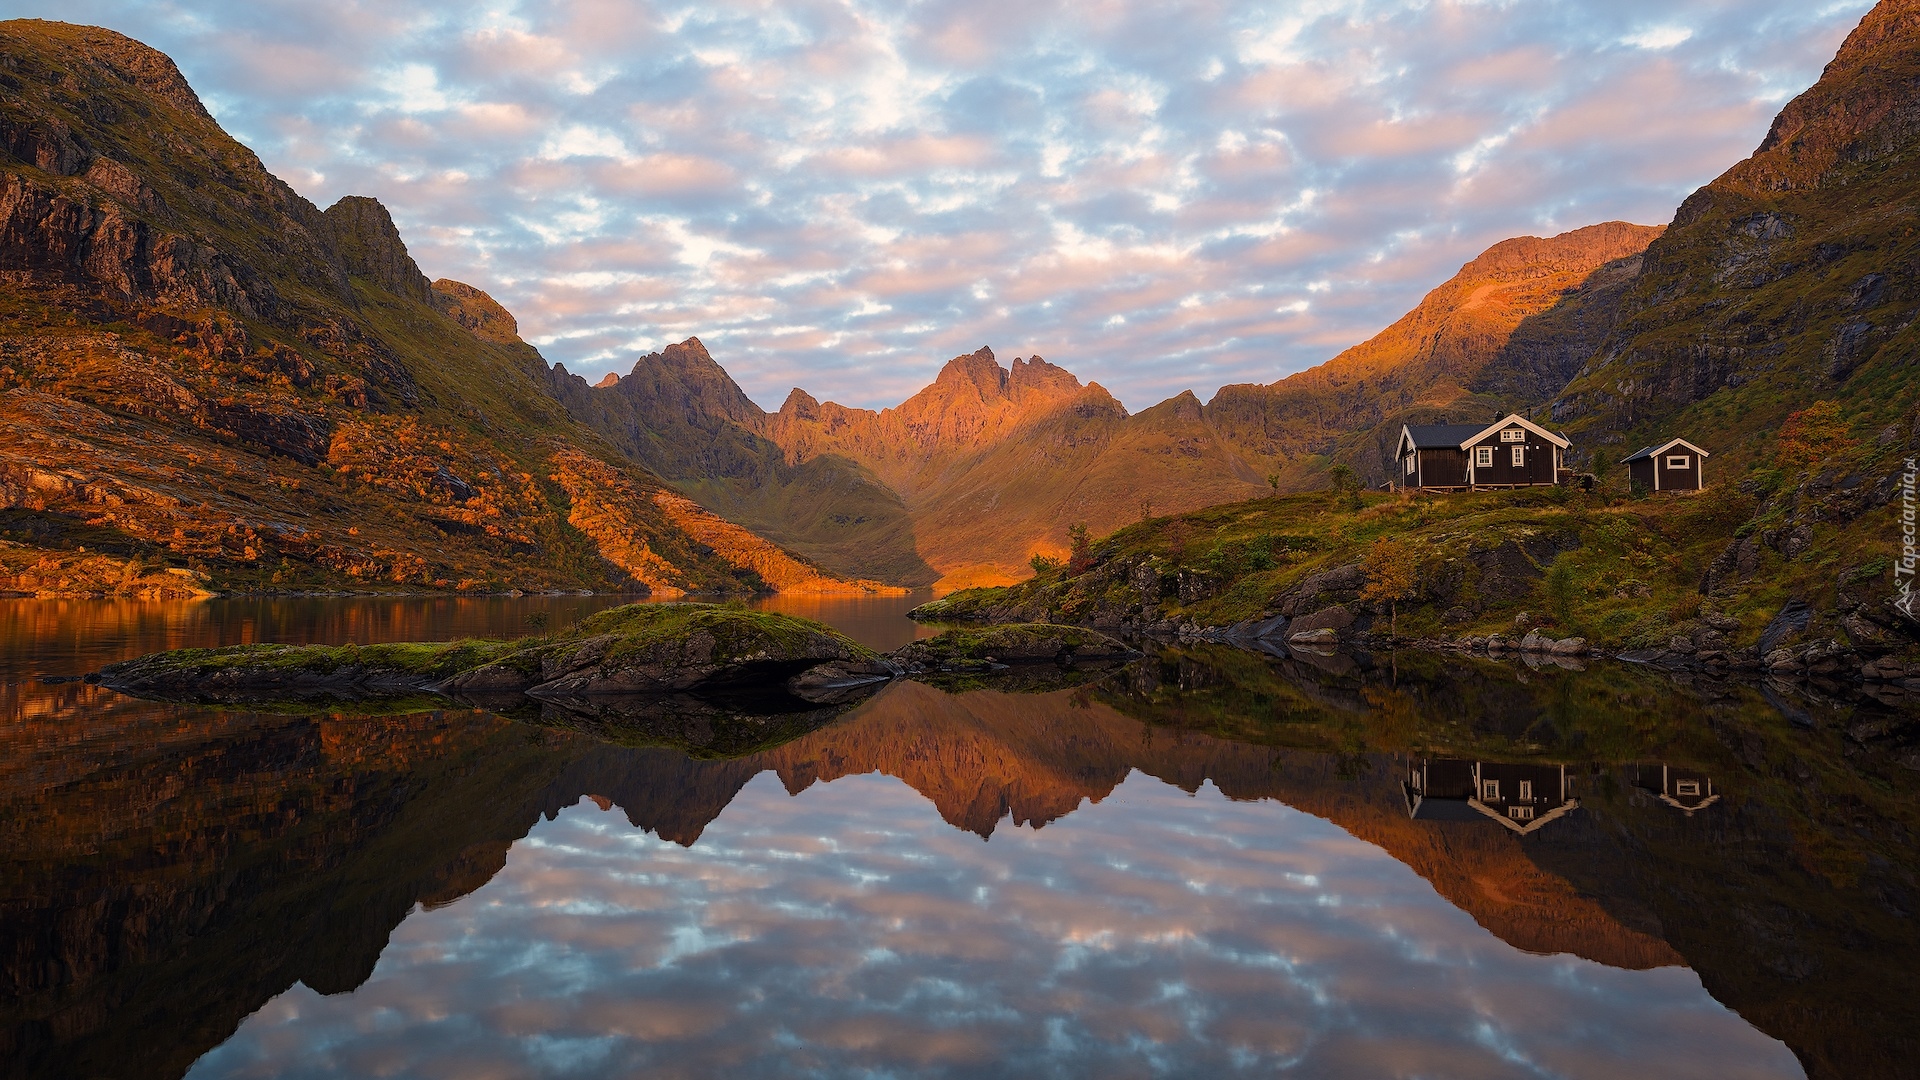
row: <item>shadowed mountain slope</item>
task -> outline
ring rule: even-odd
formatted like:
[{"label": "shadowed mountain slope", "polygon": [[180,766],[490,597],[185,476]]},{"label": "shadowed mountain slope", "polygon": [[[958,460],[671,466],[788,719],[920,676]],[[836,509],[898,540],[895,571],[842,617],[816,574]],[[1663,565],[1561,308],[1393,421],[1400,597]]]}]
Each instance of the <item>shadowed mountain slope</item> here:
[{"label": "shadowed mountain slope", "polygon": [[1716,452],[1722,471],[1765,458],[1785,416],[1820,399],[1834,400],[1859,436],[1912,441],[1916,418],[1915,359],[1920,353],[1919,315],[1920,225],[1920,2],[1884,0],[1866,15],[1814,86],[1784,107],[1756,153],[1686,199],[1664,235],[1647,249],[1642,270],[1604,316],[1616,326],[1594,346],[1579,376],[1553,406],[1553,415],[1596,457],[1613,461],[1654,440],[1680,434]]},{"label": "shadowed mountain slope", "polygon": [[582,587],[655,591],[854,588],[691,504],[567,415],[546,390],[546,364],[516,336],[512,317],[480,291],[449,281],[432,286],[413,262],[384,206],[349,196],[323,213],[291,190],[217,125],[166,56],[110,31],[23,19],[0,24],[0,429],[0,535],[0,589],[31,593],[189,594],[207,588],[392,587],[467,589]]}]

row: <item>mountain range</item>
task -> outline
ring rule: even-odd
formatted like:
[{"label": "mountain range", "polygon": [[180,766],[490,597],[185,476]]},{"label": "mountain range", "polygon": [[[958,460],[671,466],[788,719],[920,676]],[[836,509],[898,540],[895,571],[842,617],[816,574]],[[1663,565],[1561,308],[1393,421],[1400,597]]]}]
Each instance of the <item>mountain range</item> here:
[{"label": "mountain range", "polygon": [[1006,583],[1026,577],[1032,556],[1064,556],[1072,524],[1100,536],[1139,519],[1323,485],[1336,464],[1375,486],[1401,424],[1525,413],[1574,437],[1573,466],[1607,475],[1625,451],[1676,434],[1709,448],[1730,476],[1765,464],[1784,418],[1818,400],[1838,401],[1862,433],[1912,425],[1914,153],[1920,2],[1885,0],[1866,16],[1816,86],[1786,106],[1757,153],[1687,199],[1667,227],[1612,223],[1495,244],[1379,335],[1314,368],[1268,384],[1227,386],[1204,403],[1190,391],[1134,414],[1105,390],[1036,355],[1003,365],[988,347],[950,361],[928,387],[893,409],[852,409],[795,389],[776,413],[752,402],[696,337],[637,359],[628,374],[591,386],[521,341],[512,315],[476,287],[425,279],[380,203],[350,196],[322,213],[221,130],[167,57],[110,31],[29,20],[0,26],[0,495],[0,589],[161,595],[207,588],[625,588],[655,591],[855,591]]}]

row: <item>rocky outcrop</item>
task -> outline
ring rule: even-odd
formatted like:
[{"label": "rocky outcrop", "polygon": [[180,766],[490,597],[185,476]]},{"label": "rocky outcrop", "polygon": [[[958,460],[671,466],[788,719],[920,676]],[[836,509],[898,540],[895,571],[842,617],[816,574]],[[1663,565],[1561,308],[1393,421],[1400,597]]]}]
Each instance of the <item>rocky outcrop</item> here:
[{"label": "rocky outcrop", "polygon": [[360,196],[346,196],[324,212],[335,249],[348,273],[353,276],[366,278],[389,293],[421,303],[432,303],[432,287],[409,254],[388,210],[376,199]]},{"label": "rocky outcrop", "polygon": [[436,307],[481,340],[506,345],[521,344],[515,318],[486,292],[469,285],[448,279],[440,279],[431,284],[433,302]]}]

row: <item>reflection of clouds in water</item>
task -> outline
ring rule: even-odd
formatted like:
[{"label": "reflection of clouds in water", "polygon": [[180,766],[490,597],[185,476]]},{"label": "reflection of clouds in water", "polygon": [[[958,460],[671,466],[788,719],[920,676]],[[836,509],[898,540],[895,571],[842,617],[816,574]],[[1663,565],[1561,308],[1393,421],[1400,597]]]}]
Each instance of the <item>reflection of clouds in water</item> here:
[{"label": "reflection of clouds in water", "polygon": [[910,788],[880,776],[851,777],[789,798],[770,774],[753,780],[692,850],[659,840],[583,802],[515,847],[505,870],[481,891],[441,911],[415,913],[397,930],[372,979],[354,994],[324,999],[299,986],[252,1016],[233,1039],[197,1064],[194,1077],[352,1075],[439,1077],[809,1075],[1265,1075],[1290,1065],[1307,1076],[1771,1077],[1801,1075],[1789,1052],[1710,999],[1686,969],[1623,971],[1568,957],[1533,957],[1500,943],[1398,862],[1325,822],[1274,803],[1229,803],[1209,786],[1194,798],[1136,774],[1107,800],[1043,830],[1003,828],[990,844],[945,825]]}]

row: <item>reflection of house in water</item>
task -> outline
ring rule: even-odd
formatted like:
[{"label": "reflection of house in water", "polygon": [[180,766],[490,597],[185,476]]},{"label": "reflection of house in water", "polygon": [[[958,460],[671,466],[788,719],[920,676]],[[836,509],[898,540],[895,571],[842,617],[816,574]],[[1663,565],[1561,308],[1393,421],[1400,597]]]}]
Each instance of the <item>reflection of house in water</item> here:
[{"label": "reflection of house in water", "polygon": [[1675,768],[1663,764],[1636,766],[1635,786],[1657,797],[1660,801],[1680,810],[1688,816],[1719,801],[1720,795],[1714,791],[1712,779],[1696,771]]},{"label": "reflection of house in water", "polygon": [[1434,758],[1412,760],[1403,789],[1411,817],[1420,820],[1476,820],[1486,816],[1516,832],[1525,835],[1578,808],[1564,765],[1509,764]]}]

